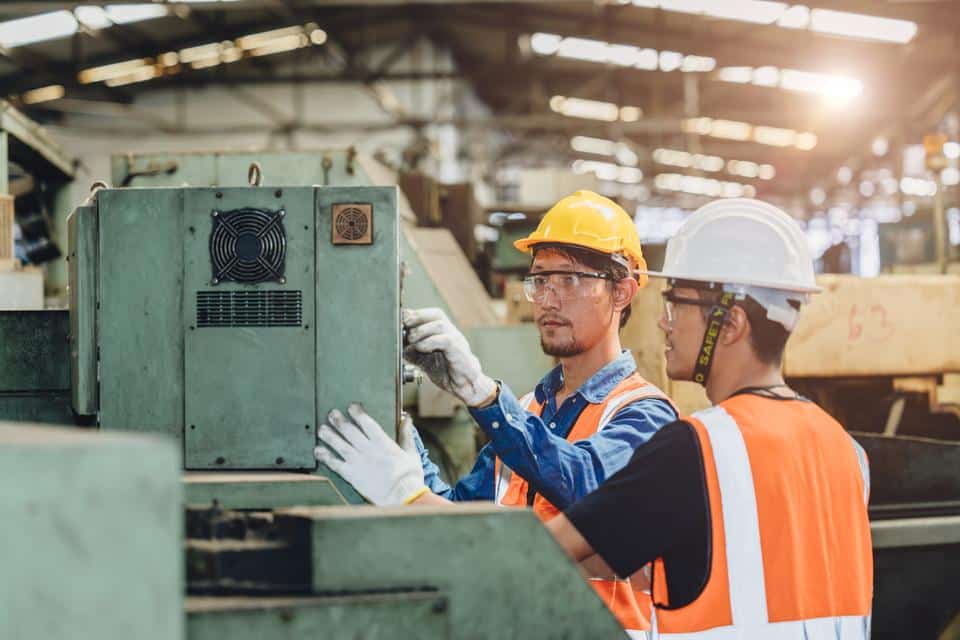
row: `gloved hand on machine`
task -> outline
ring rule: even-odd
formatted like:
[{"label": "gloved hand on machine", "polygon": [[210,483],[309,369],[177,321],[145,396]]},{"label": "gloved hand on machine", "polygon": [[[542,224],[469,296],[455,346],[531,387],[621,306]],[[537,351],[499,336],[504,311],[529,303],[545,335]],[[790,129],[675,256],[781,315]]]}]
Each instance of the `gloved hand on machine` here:
[{"label": "gloved hand on machine", "polygon": [[483,373],[479,361],[472,352],[466,339],[441,309],[433,308],[416,310],[404,309],[402,315],[406,336],[405,359],[424,371],[434,384],[457,397],[469,407],[483,406],[496,399],[497,383]]},{"label": "gloved hand on machine", "polygon": [[318,431],[318,438],[322,443],[315,448],[315,457],[341,476],[372,504],[379,506],[395,506],[410,503],[429,491],[425,484],[423,468],[414,440],[414,425],[405,413],[400,425],[398,442],[394,442],[374,419],[367,414],[360,404],[351,404],[348,408],[349,418],[336,409],[328,414],[328,424],[322,424]]}]

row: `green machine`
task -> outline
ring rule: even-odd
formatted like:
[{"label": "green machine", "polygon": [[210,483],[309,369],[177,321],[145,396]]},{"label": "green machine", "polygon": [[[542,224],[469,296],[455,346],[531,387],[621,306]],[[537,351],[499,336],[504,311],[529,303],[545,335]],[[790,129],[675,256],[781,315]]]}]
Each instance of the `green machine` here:
[{"label": "green machine", "polygon": [[[149,625],[144,588],[162,605],[167,624],[171,606],[180,610],[180,623],[154,628],[155,639],[295,638],[307,634],[333,638],[624,637],[619,625],[530,511],[479,504],[429,509],[360,507],[361,499],[346,483],[314,462],[315,428],[330,409],[358,400],[390,433],[402,408],[401,239],[396,187],[364,184],[262,187],[253,168],[252,185],[242,186],[249,162],[243,163],[239,185],[169,186],[98,188],[69,218],[70,310],[33,316],[1,314],[0,327],[9,343],[0,380],[10,389],[2,418],[66,396],[70,410],[61,420],[87,426],[86,433],[23,427],[59,443],[82,437],[84,450],[117,443],[115,456],[77,468],[71,446],[49,448],[41,464],[17,464],[7,497],[27,509],[48,467],[60,468],[61,492],[45,492],[45,509],[63,518],[20,521],[20,538],[55,539],[64,528],[83,539],[114,540],[118,511],[128,509],[132,533],[163,513],[176,532],[155,531],[155,555],[132,560],[119,551],[88,570],[74,589],[93,590],[139,570],[143,576],[111,591],[118,611],[130,603]],[[22,603],[0,631],[37,628],[25,624],[52,615],[61,629],[86,615],[79,607],[59,608],[51,615],[38,600]],[[151,499],[148,457],[166,460],[179,450],[183,490]],[[59,582],[58,569],[39,558],[24,585],[38,593]],[[89,627],[99,637],[133,637],[110,632],[126,620],[105,609]],[[325,170],[349,176],[346,153]],[[159,452],[136,449],[143,440],[158,441]],[[176,517],[168,513],[171,501],[182,501]],[[129,507],[140,491],[145,503]],[[10,556],[7,564],[31,566]]]}]

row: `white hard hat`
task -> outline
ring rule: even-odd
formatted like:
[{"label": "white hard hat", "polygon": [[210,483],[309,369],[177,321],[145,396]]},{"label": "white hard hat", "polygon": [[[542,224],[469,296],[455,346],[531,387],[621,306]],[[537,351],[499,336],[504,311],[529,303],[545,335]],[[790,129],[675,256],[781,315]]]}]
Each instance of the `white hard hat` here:
[{"label": "white hard hat", "polygon": [[820,288],[816,285],[813,264],[805,236],[798,224],[786,213],[773,205],[754,199],[731,198],[713,201],[692,213],[667,245],[663,269],[658,272],[646,271],[648,276],[747,287],[758,287],[802,294],[819,292]]}]

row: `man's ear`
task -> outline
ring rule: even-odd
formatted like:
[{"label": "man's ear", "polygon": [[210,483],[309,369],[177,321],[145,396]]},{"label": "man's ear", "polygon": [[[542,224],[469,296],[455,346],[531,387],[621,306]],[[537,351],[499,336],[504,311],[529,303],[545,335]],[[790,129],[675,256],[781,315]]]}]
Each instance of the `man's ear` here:
[{"label": "man's ear", "polygon": [[630,277],[623,278],[613,283],[613,301],[614,307],[617,311],[621,311],[630,306],[632,301],[639,289],[639,285],[635,279]]},{"label": "man's ear", "polygon": [[731,308],[728,314],[720,335],[720,343],[727,345],[732,344],[740,340],[749,336],[751,328],[746,313],[743,308],[738,305]]}]

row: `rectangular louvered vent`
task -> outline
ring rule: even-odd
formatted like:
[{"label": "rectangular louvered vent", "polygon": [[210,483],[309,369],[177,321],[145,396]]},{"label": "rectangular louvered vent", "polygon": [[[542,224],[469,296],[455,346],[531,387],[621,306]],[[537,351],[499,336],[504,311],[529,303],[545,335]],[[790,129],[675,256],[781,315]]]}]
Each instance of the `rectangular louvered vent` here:
[{"label": "rectangular louvered vent", "polygon": [[198,327],[249,327],[300,326],[302,322],[302,292],[298,290],[294,291],[274,290],[259,290],[255,291],[197,291],[197,318],[196,322]]}]

